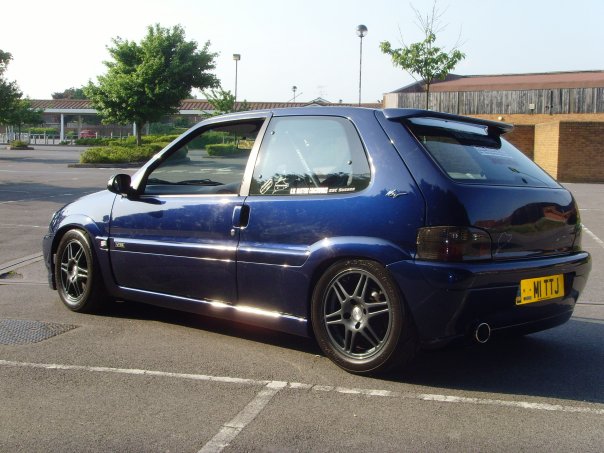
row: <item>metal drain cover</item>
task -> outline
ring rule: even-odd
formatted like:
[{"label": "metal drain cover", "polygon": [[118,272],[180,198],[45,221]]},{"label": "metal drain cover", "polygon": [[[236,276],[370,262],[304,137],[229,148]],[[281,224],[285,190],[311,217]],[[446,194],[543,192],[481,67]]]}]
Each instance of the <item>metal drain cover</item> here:
[{"label": "metal drain cover", "polygon": [[21,320],[5,319],[0,321],[0,344],[5,345],[21,345],[39,342],[64,333],[76,328],[79,326],[71,325],[45,322],[26,320]]}]

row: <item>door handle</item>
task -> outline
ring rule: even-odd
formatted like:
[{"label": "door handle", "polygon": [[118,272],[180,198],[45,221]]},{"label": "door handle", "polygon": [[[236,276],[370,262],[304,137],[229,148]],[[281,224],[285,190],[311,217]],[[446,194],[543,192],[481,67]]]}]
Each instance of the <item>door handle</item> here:
[{"label": "door handle", "polygon": [[248,226],[250,215],[250,207],[247,205],[243,205],[239,206],[235,206],[233,211],[232,222],[233,228],[242,229]]}]

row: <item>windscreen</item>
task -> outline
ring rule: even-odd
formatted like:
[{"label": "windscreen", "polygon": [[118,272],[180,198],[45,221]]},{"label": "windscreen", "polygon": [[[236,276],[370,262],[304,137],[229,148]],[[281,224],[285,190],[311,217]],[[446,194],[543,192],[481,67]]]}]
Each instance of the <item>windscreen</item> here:
[{"label": "windscreen", "polygon": [[462,183],[538,187],[560,187],[550,176],[510,143],[500,137],[498,132],[489,130],[487,126],[477,125],[431,118],[415,118],[406,121],[407,127],[449,177]]}]

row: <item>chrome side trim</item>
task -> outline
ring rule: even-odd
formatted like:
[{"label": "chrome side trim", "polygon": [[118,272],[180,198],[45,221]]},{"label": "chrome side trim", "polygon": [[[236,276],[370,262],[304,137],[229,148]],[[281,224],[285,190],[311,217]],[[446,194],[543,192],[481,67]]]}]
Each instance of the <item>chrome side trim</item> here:
[{"label": "chrome side trim", "polygon": [[182,296],[170,295],[149,291],[120,286],[120,291],[125,299],[137,300],[141,302],[173,309],[235,321],[301,336],[309,336],[307,319],[286,313],[265,309],[243,304],[237,304],[215,300],[195,299]]}]

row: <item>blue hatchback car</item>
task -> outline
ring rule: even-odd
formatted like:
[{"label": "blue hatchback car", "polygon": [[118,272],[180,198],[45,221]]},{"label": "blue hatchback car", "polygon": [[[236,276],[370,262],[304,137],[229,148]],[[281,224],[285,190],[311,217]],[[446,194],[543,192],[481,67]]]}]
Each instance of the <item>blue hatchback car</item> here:
[{"label": "blue hatchback car", "polygon": [[314,335],[325,354],[343,369],[362,375],[407,364],[420,346],[438,345],[466,335],[484,343],[492,336],[505,331],[523,334],[556,326],[568,320],[591,269],[590,255],[581,250],[581,226],[578,208],[571,194],[502,137],[511,125],[430,111],[402,109],[377,110],[339,107],[308,107],[232,114],[204,120],[156,155],[131,177],[122,173],[110,179],[107,189],[81,198],[55,213],[42,245],[51,284],[67,307],[80,313],[96,310],[112,299],[132,300],[246,323],[300,335]]}]

